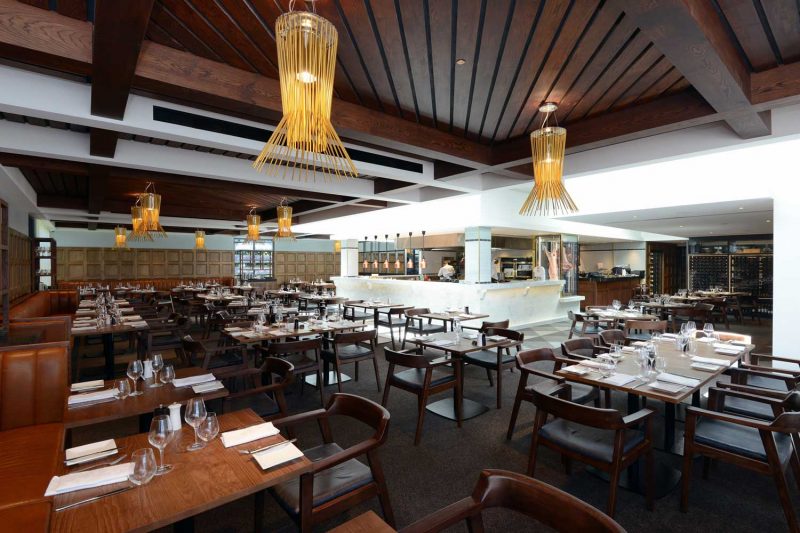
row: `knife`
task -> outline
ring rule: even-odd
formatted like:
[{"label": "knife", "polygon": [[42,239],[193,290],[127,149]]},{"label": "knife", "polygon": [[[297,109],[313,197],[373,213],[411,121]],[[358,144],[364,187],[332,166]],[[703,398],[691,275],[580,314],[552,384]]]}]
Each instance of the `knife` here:
[{"label": "knife", "polygon": [[87,503],[91,502],[96,501],[105,497],[117,494],[128,491],[136,487],[134,484],[129,486],[120,488],[113,491],[89,498],[75,502],[55,508],[55,512],[57,512],[72,508]]},{"label": "knife", "polygon": [[[64,463],[83,460],[86,460],[82,462],[88,462],[92,460],[87,458],[98,456],[98,458],[104,458],[103,454],[113,455],[120,452],[118,447],[114,448],[100,451],[87,454],[69,459],[65,459]],[[114,453],[108,453],[112,451]]]},{"label": "knife", "polygon": [[260,448],[253,450],[238,450],[240,454],[250,454],[250,455],[262,452],[271,449],[278,447],[296,442],[296,438],[292,439],[273,444]]}]

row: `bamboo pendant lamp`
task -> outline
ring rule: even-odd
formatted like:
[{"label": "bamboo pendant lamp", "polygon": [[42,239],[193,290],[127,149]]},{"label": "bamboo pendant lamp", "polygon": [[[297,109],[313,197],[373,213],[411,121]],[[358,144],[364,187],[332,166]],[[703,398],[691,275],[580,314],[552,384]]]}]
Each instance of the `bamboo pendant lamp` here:
[{"label": "bamboo pendant lamp", "polygon": [[281,238],[294,239],[294,236],[291,230],[292,220],[292,214],[293,210],[291,206],[286,205],[286,198],[282,198],[280,205],[277,208],[278,230],[274,238]]},{"label": "bamboo pendant lamp", "polygon": [[247,229],[247,233],[246,242],[256,242],[260,240],[260,230],[261,218],[259,214],[255,214],[255,206],[250,211],[246,218]]},{"label": "bamboo pendant lamp", "polygon": [[201,230],[195,230],[195,249],[200,250],[205,250],[205,231]]},{"label": "bamboo pendant lamp", "polygon": [[127,248],[127,232],[125,228],[121,226],[116,226],[114,232],[115,230],[115,243],[114,248],[121,249]]}]

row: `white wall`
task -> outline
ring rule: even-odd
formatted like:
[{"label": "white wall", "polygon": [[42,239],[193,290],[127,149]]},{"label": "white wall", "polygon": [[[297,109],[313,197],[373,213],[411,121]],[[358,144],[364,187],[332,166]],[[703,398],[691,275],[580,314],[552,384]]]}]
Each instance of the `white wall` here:
[{"label": "white wall", "polygon": [[597,271],[597,263],[603,263],[603,269],[609,269],[615,266],[622,266],[629,265],[632,270],[646,270],[646,251],[644,242],[634,242],[630,243],[581,244],[581,264],[585,272],[592,272]]},{"label": "white wall", "polygon": [[[71,228],[57,228],[50,233],[56,241],[58,247],[96,247],[109,248],[114,246],[115,239],[113,230],[94,230]],[[128,239],[128,247],[133,248],[156,249],[193,249],[195,242],[193,233],[168,233],[168,238],[156,238],[152,241],[135,242]],[[206,249],[217,250],[234,250],[233,236],[223,235],[207,235],[205,241]]]},{"label": "white wall", "polygon": [[0,167],[0,197],[8,203],[9,209],[9,227],[25,235],[29,235],[29,216],[41,216],[36,205],[36,194],[26,179],[17,168]]},{"label": "white wall", "polygon": [[294,240],[288,239],[279,239],[275,241],[274,250],[281,252],[334,252],[334,241],[325,239],[298,239]]},{"label": "white wall", "polygon": [[800,350],[797,345],[796,322],[796,312],[800,282],[800,239],[797,232],[800,227],[800,199],[796,193],[776,195],[774,199],[773,228],[774,249],[773,274],[773,354],[785,357],[800,358]]}]

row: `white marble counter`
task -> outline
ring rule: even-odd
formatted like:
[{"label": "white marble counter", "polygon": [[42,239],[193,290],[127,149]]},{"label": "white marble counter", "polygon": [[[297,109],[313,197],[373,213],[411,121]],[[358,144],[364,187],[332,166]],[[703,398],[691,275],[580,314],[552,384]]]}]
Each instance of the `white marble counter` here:
[{"label": "white marble counter", "polygon": [[568,310],[578,311],[582,297],[561,297],[560,293],[564,282],[560,280],[546,281],[518,281],[495,284],[476,284],[437,282],[413,280],[398,280],[363,277],[333,277],[333,281],[337,287],[337,294],[352,299],[372,299],[379,298],[390,302],[429,308],[433,311],[440,311],[450,307],[469,307],[470,312],[488,314],[490,322],[509,318],[511,326],[522,327],[566,319]]}]

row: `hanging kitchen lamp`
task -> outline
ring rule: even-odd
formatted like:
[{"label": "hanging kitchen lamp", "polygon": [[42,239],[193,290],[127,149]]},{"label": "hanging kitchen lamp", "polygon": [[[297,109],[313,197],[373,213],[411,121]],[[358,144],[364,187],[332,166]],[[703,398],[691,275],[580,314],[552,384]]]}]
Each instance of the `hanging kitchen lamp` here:
[{"label": "hanging kitchen lamp", "polygon": [[146,229],[146,226],[144,221],[143,210],[140,204],[140,198],[138,195],[135,205],[131,207],[131,216],[132,230],[130,236],[130,240],[134,241],[153,240],[153,238]]},{"label": "hanging kitchen lamp", "polygon": [[389,257],[388,250],[388,234],[385,234],[385,245],[386,251],[385,249],[386,255],[383,264],[383,268],[388,271],[389,267],[389,263],[388,258]]},{"label": "hanging kitchen lamp", "polygon": [[414,265],[413,260],[413,248],[411,248],[411,242],[412,232],[409,232],[409,254],[408,259],[406,265],[407,269],[413,269]]},{"label": "hanging kitchen lamp", "polygon": [[278,230],[274,238],[283,238],[294,239],[294,236],[291,230],[292,218],[292,207],[286,205],[286,198],[283,198],[277,208]]},{"label": "hanging kitchen lamp", "polygon": [[566,129],[558,126],[548,126],[547,122],[557,109],[557,105],[553,103],[546,103],[539,107],[540,112],[545,114],[541,127],[530,134],[534,179],[534,185],[522,207],[518,213],[525,215],[541,215],[545,216],[574,213],[578,210],[574,202],[564,186],[563,177],[563,167],[565,151]]},{"label": "hanging kitchen lamp", "polygon": [[365,271],[369,268],[369,265],[367,257],[367,244],[368,238],[366,235],[365,238],[363,250],[364,250],[363,255],[363,261],[362,266]]},{"label": "hanging kitchen lamp", "polygon": [[114,232],[115,230],[115,243],[114,248],[121,249],[127,249],[127,233],[126,228],[120,226],[116,226]]},{"label": "hanging kitchen lamp", "polygon": [[271,173],[277,171],[279,167],[286,167],[285,175],[302,180],[315,179],[316,173],[321,173],[326,181],[333,179],[337,181],[357,177],[358,173],[330,120],[338,38],[338,34],[334,25],[314,12],[293,11],[295,0],[290,0],[289,11],[276,18],[275,29],[283,116],[253,165],[260,172],[266,165]]},{"label": "hanging kitchen lamp", "polygon": [[341,251],[341,241],[339,240],[335,240],[334,243],[334,252],[336,253],[340,253]]},{"label": "hanging kitchen lamp", "polygon": [[[378,257],[373,254],[372,258],[373,262],[372,264],[373,270],[377,270],[379,265],[378,264]],[[377,240],[378,236],[376,234],[374,237],[374,241],[377,245]],[[377,254],[380,255],[380,252]]]},{"label": "hanging kitchen lamp", "polygon": [[255,207],[252,207],[249,213],[246,218],[247,230],[247,236],[245,240],[247,242],[256,242],[260,240],[260,229],[261,219],[260,215],[255,213]]},{"label": "hanging kitchen lamp", "polygon": [[205,250],[205,231],[201,230],[195,230],[195,250]]},{"label": "hanging kitchen lamp", "polygon": [[398,248],[397,248],[399,240],[399,231],[396,235],[395,248],[395,261],[394,265],[395,271],[398,271],[401,267],[398,253],[397,252]]},{"label": "hanging kitchen lamp", "polygon": [[426,232],[424,230],[420,233],[422,233],[422,244],[421,253],[420,266],[422,272],[426,269],[427,265],[426,261],[424,257],[424,240]]},{"label": "hanging kitchen lamp", "polygon": [[145,191],[139,195],[139,204],[142,210],[142,216],[144,228],[151,236],[166,238],[168,236],[159,222],[161,202],[161,195],[155,193],[155,188],[153,182],[148,182]]}]

